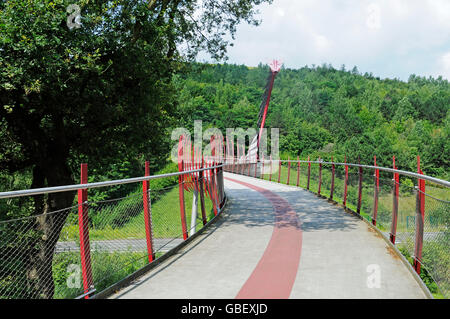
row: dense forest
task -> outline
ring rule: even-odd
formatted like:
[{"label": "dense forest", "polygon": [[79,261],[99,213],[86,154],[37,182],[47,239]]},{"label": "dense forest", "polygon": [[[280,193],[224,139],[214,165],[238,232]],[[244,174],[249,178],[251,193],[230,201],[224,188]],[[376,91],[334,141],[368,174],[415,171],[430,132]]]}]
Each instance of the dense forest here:
[{"label": "dense forest", "polygon": [[[349,70],[343,65],[339,70],[325,64],[321,66],[304,67],[299,69],[282,68],[275,81],[266,126],[280,128],[280,152],[283,158],[299,156],[304,159],[309,155],[314,159],[318,157],[328,159],[332,157],[343,162],[345,154],[350,162],[360,161],[365,164],[372,164],[376,154],[378,165],[392,167],[392,156],[396,155],[396,165],[401,169],[416,171],[416,155],[420,156],[424,173],[448,179],[450,144],[450,84],[447,80],[428,78],[411,75],[407,82],[396,79],[381,79],[367,73],[361,75],[356,66]],[[203,119],[203,127],[213,126],[219,128],[225,135],[226,128],[248,128],[256,125],[261,98],[269,71],[268,66],[260,64],[256,69],[242,65],[218,64],[194,64],[186,74],[177,76],[179,125],[192,129],[194,120]]]}]

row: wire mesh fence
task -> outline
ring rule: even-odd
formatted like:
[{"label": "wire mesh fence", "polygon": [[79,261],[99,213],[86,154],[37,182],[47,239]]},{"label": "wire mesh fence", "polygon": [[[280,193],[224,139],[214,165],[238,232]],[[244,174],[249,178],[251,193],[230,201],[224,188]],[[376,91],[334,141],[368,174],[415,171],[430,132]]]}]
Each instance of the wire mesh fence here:
[{"label": "wire mesh fence", "polygon": [[[104,200],[93,200],[61,210],[14,219],[0,220],[0,299],[23,299],[74,298],[99,292],[138,270],[178,245],[184,240],[184,233],[192,234],[199,230],[216,215],[224,196],[220,187],[222,175],[220,170],[205,170],[205,176],[193,179],[183,178],[181,182],[168,187],[153,189],[143,192],[141,184],[136,185],[136,191],[121,197],[117,197]],[[198,190],[202,189],[203,195],[193,210],[194,198],[192,186]],[[16,201],[5,201],[1,209],[17,209]],[[3,215],[14,215],[14,211]]]},{"label": "wire mesh fence", "polygon": [[[262,173],[256,177],[270,181],[303,188],[335,201],[352,210],[377,227],[385,237],[393,242],[419,273],[422,279],[432,293],[437,297],[450,298],[450,214],[449,210],[450,200],[450,188],[427,181],[426,190],[423,194],[424,199],[423,218],[418,212],[417,194],[421,192],[414,184],[418,182],[406,176],[400,176],[397,180],[390,172],[347,165],[301,161],[282,161],[267,159],[257,163],[257,171]],[[227,171],[238,173],[242,172],[242,164],[237,163],[236,168]],[[421,270],[416,267],[415,263],[420,264]],[[420,230],[417,225],[422,225]]]}]

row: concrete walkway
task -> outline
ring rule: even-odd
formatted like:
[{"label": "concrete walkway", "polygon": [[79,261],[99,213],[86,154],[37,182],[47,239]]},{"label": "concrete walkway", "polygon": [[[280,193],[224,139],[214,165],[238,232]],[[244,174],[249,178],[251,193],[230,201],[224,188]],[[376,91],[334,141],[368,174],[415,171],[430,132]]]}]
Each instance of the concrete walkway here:
[{"label": "concrete walkway", "polygon": [[215,224],[179,252],[124,289],[110,298],[180,298],[184,299],[231,298],[426,298],[419,285],[405,266],[379,235],[358,218],[304,190],[248,177],[226,173],[225,186],[229,201],[227,208]]}]

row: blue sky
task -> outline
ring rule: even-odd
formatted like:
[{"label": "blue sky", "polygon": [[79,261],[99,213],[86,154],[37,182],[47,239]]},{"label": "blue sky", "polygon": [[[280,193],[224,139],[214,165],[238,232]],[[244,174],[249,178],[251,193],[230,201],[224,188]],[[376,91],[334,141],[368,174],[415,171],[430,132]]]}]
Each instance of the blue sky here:
[{"label": "blue sky", "polygon": [[[297,68],[307,65],[330,63],[336,68],[340,68],[343,63],[349,69],[356,65],[360,72],[370,72],[382,78],[398,78],[406,81],[410,74],[436,77],[441,75],[450,81],[450,0],[274,0],[272,5],[258,6],[260,13],[257,17],[262,20],[262,24],[257,27],[241,24],[238,28],[234,46],[228,49],[229,63],[234,63],[255,66],[260,62],[267,63],[274,58],[281,59],[286,67]],[[203,56],[199,60],[208,60]]]}]

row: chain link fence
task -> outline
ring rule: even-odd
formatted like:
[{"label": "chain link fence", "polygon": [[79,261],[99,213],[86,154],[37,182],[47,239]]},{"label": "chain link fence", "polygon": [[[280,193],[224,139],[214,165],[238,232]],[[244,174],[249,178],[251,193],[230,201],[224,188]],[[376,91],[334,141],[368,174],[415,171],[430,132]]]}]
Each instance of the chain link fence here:
[{"label": "chain link fence", "polygon": [[[184,232],[192,234],[200,229],[217,214],[218,205],[223,203],[224,195],[220,189],[222,174],[217,168],[214,174],[204,171],[206,176],[193,178],[185,174],[181,182],[168,187],[154,189],[150,188],[146,197],[142,189],[142,184],[136,185],[136,190],[125,196],[103,200],[88,200],[82,204],[56,211],[25,217],[0,221],[0,299],[40,299],[81,298],[99,292],[131,274],[180,244],[184,239]],[[12,216],[17,208],[17,200],[3,199],[2,208],[9,211],[3,215]],[[200,185],[203,185],[203,204],[198,199],[197,211],[192,209],[194,201],[194,190],[200,191]],[[150,218],[146,221],[146,211]],[[147,199],[149,205],[143,205]]]}]

